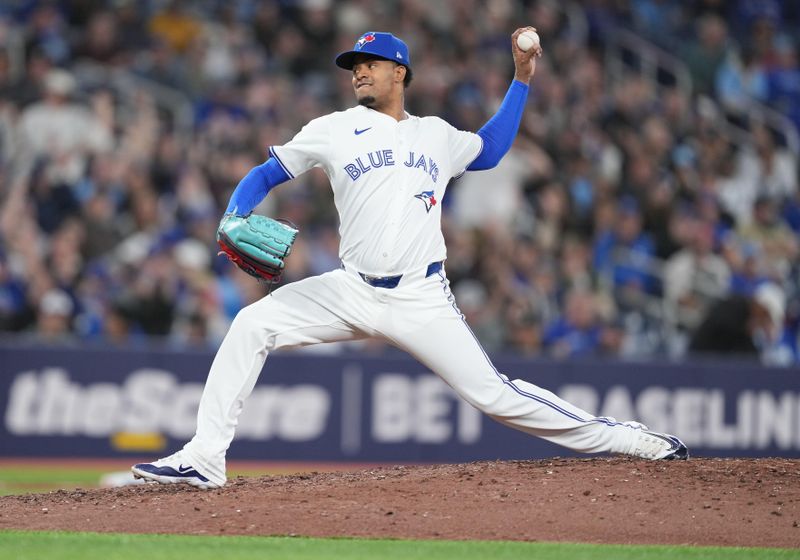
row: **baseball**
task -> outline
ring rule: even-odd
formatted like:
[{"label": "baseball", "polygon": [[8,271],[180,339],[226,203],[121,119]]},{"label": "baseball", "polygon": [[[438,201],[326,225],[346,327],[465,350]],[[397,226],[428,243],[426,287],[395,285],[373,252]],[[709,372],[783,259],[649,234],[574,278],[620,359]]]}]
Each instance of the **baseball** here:
[{"label": "baseball", "polygon": [[539,37],[537,33],[533,31],[527,30],[520,34],[517,38],[517,44],[522,51],[527,51],[538,46],[540,41]]}]

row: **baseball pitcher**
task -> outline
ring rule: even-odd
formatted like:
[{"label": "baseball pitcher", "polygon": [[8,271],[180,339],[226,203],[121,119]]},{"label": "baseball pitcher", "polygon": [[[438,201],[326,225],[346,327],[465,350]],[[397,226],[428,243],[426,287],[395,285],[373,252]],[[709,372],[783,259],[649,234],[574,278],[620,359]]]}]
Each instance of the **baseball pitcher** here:
[{"label": "baseball pitcher", "polygon": [[406,43],[387,32],[369,32],[359,37],[352,50],[337,55],[335,64],[351,73],[357,106],[311,120],[288,144],[270,147],[268,160],[250,171],[235,189],[217,234],[221,249],[241,268],[269,283],[277,281],[298,231],[293,226],[250,213],[272,188],[317,166],[329,177],[340,220],[340,269],[283,286],[239,312],[214,358],[200,403],[196,435],[179,452],[162,459],[133,466],[134,476],[162,483],[184,482],[200,488],[217,488],[226,484],[226,452],[233,438],[238,417],[271,350],[322,343],[378,337],[408,352],[438,375],[464,399],[499,422],[579,452],[609,452],[650,459],[687,459],[688,448],[675,436],[652,432],[640,423],[593,416],[532,383],[511,379],[497,371],[466,323],[450,290],[445,264],[446,250],[441,229],[441,204],[448,181],[468,171],[489,169],[497,165],[515,139],[541,47],[537,43],[523,52],[516,38],[531,27],[514,31],[511,44],[516,74],[497,113],[476,133],[457,130],[438,117],[417,117],[404,111],[404,91],[411,83],[413,66]]}]

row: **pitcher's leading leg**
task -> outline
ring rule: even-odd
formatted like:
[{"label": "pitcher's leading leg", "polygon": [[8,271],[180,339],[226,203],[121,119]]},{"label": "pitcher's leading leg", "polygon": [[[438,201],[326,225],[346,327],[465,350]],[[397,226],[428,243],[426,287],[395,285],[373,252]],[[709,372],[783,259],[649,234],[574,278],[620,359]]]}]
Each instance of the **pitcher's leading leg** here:
[{"label": "pitcher's leading leg", "polygon": [[392,336],[395,342],[435,372],[469,403],[501,423],[558,444],[575,451],[590,453],[605,452],[627,454],[650,459],[687,458],[688,454],[685,446],[674,436],[650,432],[637,422],[617,422],[612,419],[594,416],[565,401],[549,391],[523,380],[511,380],[497,371],[462,317],[452,308],[452,313],[435,319],[423,328]]},{"label": "pitcher's leading leg", "polygon": [[164,483],[185,482],[200,487],[220,487],[226,482],[225,454],[232,440],[245,399],[250,395],[262,369],[269,351],[279,348],[362,338],[366,334],[353,324],[358,321],[343,308],[346,301],[351,308],[359,309],[352,301],[353,293],[344,294],[342,287],[347,280],[345,271],[334,271],[329,273],[290,284],[240,311],[225,337],[213,361],[198,410],[197,431],[192,440],[179,452],[156,462],[139,464],[133,467],[134,475]]}]

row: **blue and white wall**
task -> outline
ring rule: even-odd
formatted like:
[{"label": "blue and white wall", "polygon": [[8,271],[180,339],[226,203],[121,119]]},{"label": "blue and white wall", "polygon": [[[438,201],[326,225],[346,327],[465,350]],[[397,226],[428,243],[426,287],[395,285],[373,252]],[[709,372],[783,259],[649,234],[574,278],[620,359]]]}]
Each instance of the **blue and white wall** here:
[{"label": "blue and white wall", "polygon": [[[566,450],[494,423],[455,396],[452,390],[410,357],[325,356],[313,354],[285,353],[271,356],[251,398],[247,401],[229,457],[234,459],[375,462],[464,461],[486,459],[521,459],[571,455]],[[158,351],[95,350],[0,346],[0,457],[115,457],[171,453],[193,435],[197,405],[213,354]],[[769,456],[800,457],[800,371],[731,363],[674,364],[670,363],[556,362],[497,358],[495,365],[512,379],[521,378],[540,385],[595,414],[643,421],[656,430],[679,434],[696,456]]]}]

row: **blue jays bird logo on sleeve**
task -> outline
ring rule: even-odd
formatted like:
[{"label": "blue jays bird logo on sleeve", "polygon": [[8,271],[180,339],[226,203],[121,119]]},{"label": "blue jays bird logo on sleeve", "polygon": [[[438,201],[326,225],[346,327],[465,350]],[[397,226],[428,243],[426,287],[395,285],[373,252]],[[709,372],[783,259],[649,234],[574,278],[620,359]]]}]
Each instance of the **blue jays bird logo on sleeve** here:
[{"label": "blue jays bird logo on sleeve", "polygon": [[431,208],[437,204],[437,201],[434,195],[434,191],[424,191],[414,196],[421,200],[422,200],[426,208],[426,212],[430,212]]}]

